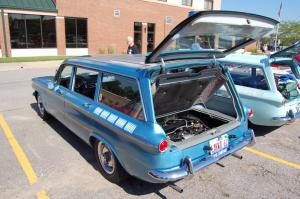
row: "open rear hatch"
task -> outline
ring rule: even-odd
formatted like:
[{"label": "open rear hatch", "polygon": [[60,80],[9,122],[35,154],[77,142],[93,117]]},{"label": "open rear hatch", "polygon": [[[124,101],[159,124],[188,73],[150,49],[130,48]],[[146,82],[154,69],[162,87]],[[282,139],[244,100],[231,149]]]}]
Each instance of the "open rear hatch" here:
[{"label": "open rear hatch", "polygon": [[175,27],[169,34],[158,46],[154,51],[147,56],[145,62],[150,63],[160,62],[162,58],[164,61],[188,59],[201,59],[218,58],[223,57],[241,48],[254,42],[274,29],[278,22],[276,20],[262,16],[247,13],[228,11],[201,11],[188,18]]}]

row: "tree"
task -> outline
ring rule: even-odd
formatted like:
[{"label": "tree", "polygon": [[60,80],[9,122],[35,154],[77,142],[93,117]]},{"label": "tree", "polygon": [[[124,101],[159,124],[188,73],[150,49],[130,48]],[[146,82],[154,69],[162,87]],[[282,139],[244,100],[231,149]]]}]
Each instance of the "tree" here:
[{"label": "tree", "polygon": [[[295,43],[295,42],[300,40],[300,22],[292,21],[288,21],[280,23],[280,25],[278,37],[280,40],[280,45],[283,46],[289,46]],[[273,38],[274,35],[270,36]]]}]

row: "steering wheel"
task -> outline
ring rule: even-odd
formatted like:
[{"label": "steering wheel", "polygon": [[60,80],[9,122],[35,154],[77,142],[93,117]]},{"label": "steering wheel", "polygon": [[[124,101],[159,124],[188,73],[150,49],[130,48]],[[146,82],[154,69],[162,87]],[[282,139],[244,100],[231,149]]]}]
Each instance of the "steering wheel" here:
[{"label": "steering wheel", "polygon": [[78,92],[80,92],[83,90],[81,89],[87,88],[87,81],[85,80],[86,79],[80,76],[76,76],[75,81],[74,90]]}]

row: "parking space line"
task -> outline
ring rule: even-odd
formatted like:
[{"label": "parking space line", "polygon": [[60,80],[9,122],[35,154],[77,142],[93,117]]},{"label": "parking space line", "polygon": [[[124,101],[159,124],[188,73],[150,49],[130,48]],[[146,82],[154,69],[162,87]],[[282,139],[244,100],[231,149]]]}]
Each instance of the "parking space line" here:
[{"label": "parking space line", "polygon": [[279,163],[284,164],[286,165],[300,170],[300,165],[292,162],[287,161],[282,159],[265,153],[254,149],[252,148],[246,147],[243,149],[249,152],[253,153],[266,158],[269,159],[270,159]]},{"label": "parking space line", "polygon": [[30,184],[32,185],[36,183],[37,179],[37,177],[29,161],[26,156],[21,147],[18,143],[9,127],[2,114],[0,112],[0,125],[2,128],[6,137],[14,152],[23,170],[27,177]]},{"label": "parking space line", "polygon": [[36,194],[37,198],[38,199],[49,199],[49,197],[48,197],[46,192],[43,190],[41,191]]}]

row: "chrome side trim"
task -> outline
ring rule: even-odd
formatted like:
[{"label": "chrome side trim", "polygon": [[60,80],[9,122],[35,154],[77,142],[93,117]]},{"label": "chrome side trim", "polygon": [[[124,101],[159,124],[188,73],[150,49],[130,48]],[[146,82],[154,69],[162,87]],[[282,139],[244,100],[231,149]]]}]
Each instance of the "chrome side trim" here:
[{"label": "chrome side trim", "polygon": [[295,119],[300,117],[300,112],[296,112],[295,114],[292,110],[289,110],[286,116],[282,117],[273,117],[272,120],[275,121],[290,122],[296,121],[295,120]]}]

